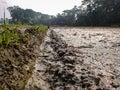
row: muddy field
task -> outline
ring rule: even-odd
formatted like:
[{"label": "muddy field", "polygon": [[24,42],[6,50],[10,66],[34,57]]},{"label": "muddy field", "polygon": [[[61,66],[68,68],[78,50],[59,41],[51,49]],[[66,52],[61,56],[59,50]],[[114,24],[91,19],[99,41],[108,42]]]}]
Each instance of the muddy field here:
[{"label": "muddy field", "polygon": [[52,28],[48,30],[46,37],[43,43],[40,48],[40,53],[36,61],[36,68],[33,74],[32,78],[31,78],[26,86],[26,90],[120,90],[120,28]]}]

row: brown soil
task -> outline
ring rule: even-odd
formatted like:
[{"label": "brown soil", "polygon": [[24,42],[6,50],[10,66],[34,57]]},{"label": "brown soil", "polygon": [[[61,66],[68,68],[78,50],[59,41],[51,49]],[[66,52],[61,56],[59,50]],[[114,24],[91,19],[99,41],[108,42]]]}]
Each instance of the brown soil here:
[{"label": "brown soil", "polygon": [[118,28],[55,28],[52,30],[48,30],[47,35],[45,39],[40,48],[41,52],[40,52],[38,57],[36,60],[35,68],[34,72],[32,76],[29,80],[26,86],[26,90],[120,90],[120,29]]},{"label": "brown soil", "polygon": [[14,45],[13,43],[8,46],[10,47],[4,48],[6,47],[1,47],[0,54],[0,90],[24,90],[24,88],[34,69],[36,57],[37,57],[39,51],[38,50],[39,47],[42,42],[43,38],[45,34],[45,32],[41,32],[39,33],[35,30],[32,28],[28,28],[30,29],[25,29],[25,31],[24,32],[20,30],[18,30],[18,31],[20,38],[20,45]]}]

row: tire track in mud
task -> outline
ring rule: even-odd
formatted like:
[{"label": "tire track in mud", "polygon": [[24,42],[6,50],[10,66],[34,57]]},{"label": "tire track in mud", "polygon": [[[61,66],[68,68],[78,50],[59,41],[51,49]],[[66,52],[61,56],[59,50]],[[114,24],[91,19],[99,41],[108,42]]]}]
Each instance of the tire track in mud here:
[{"label": "tire track in mud", "polygon": [[[97,68],[95,69],[90,66],[93,65],[97,63],[97,61],[85,63],[85,55],[80,48],[87,48],[85,47],[79,47],[77,48],[73,46],[68,46],[68,44],[57,34],[55,30],[48,30],[47,35],[40,49],[41,49],[40,54],[37,60],[36,61],[36,68],[31,79],[29,81],[27,87],[26,85],[26,90],[119,90],[120,88],[120,81],[119,83],[117,79],[120,79],[120,77],[119,75],[117,76],[113,74],[111,75],[105,75],[99,71],[101,71],[101,68]],[[89,48],[93,48],[91,47],[86,47]],[[103,65],[103,67],[102,70],[104,67]]]}]

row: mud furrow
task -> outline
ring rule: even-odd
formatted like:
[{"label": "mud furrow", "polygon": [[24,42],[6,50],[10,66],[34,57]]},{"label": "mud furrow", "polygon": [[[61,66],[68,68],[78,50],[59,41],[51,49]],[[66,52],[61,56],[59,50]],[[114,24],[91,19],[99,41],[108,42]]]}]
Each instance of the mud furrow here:
[{"label": "mud furrow", "polygon": [[[98,61],[97,58],[98,56],[93,57],[93,56],[88,54],[90,53],[84,52],[84,50],[88,49],[94,49],[94,46],[89,44],[87,45],[89,46],[82,46],[76,47],[68,44],[57,30],[48,30],[47,35],[44,42],[43,43],[40,48],[41,52],[37,60],[36,61],[36,68],[33,74],[33,76],[29,81],[27,87],[26,85],[26,90],[86,90],[119,90],[120,88],[120,81],[119,83],[120,78],[120,74],[114,66],[113,62],[111,62],[111,66],[108,65],[108,67],[104,66],[105,61]],[[103,35],[98,33],[98,34],[95,35]],[[60,31],[63,32],[67,32],[65,31]],[[97,52],[96,55],[98,54]],[[96,57],[96,61],[95,59]]]}]

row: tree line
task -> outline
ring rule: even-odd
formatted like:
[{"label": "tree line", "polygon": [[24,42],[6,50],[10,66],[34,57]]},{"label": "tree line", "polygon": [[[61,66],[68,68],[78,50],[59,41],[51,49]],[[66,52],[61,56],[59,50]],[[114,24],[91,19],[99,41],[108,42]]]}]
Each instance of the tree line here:
[{"label": "tree line", "polygon": [[31,9],[23,9],[18,6],[12,6],[14,7],[9,7],[8,9],[10,12],[12,19],[10,21],[11,23],[15,23],[28,24],[33,24],[31,25],[36,24],[40,24],[49,25],[50,24],[52,20],[51,20],[54,16],[49,15],[40,13],[41,12],[36,12]]},{"label": "tree line", "polygon": [[83,0],[81,5],[79,6],[74,6],[72,9],[68,10],[64,10],[62,14],[58,13],[57,16],[55,16],[39,13],[41,12],[36,12],[31,9],[23,9],[17,6],[11,7],[8,8],[12,17],[11,23],[20,23],[25,24],[23,23],[30,24],[35,24],[52,25],[59,25],[76,26],[109,26],[116,25],[120,26],[120,0]]}]

